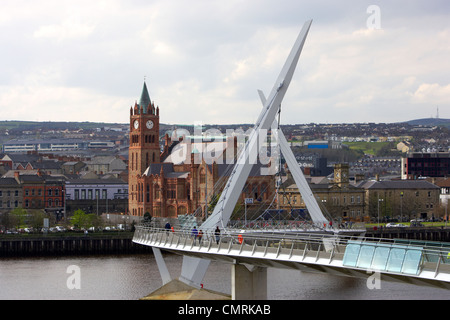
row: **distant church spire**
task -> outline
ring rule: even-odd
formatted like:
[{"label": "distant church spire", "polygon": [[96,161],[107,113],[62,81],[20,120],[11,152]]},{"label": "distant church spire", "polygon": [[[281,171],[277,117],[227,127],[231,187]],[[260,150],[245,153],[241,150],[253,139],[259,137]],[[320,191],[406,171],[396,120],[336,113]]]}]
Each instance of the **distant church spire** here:
[{"label": "distant church spire", "polygon": [[139,103],[139,107],[143,109],[143,113],[145,114],[148,112],[148,108],[151,102],[146,83],[144,78],[144,83],[140,99]]}]

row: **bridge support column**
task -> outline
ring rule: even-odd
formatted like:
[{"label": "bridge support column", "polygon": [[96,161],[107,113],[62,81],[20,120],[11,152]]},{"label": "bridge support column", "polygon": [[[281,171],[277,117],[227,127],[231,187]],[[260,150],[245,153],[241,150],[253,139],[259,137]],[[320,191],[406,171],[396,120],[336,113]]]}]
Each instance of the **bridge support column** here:
[{"label": "bridge support column", "polygon": [[248,267],[244,265],[236,264],[232,264],[232,272],[231,278],[232,284],[232,300],[267,300],[267,268],[263,267]]}]

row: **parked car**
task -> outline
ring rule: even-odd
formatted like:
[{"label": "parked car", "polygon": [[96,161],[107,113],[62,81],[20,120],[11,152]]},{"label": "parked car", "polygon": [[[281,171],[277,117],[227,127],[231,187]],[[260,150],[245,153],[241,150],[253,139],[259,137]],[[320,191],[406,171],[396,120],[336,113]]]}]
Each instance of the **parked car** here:
[{"label": "parked car", "polygon": [[420,222],[424,221],[421,219],[414,219],[410,221],[410,227],[420,227],[424,225]]},{"label": "parked car", "polygon": [[386,223],[386,227],[389,228],[402,228],[407,226],[403,224],[388,223],[387,225]]}]

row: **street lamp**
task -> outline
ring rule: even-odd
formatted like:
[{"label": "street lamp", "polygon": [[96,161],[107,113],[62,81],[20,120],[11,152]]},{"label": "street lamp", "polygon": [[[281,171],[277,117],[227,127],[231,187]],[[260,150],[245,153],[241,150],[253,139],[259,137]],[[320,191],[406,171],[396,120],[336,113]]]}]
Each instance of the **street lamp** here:
[{"label": "street lamp", "polygon": [[63,196],[64,212],[64,223],[67,223],[66,208],[66,192],[65,187],[63,187],[62,192]]},{"label": "street lamp", "polygon": [[378,206],[378,227],[380,227],[380,202],[383,202],[383,199],[380,199],[378,194],[378,204],[377,202]]},{"label": "street lamp", "polygon": [[400,194],[401,206],[401,221],[399,222],[403,223],[402,209],[403,195],[404,195],[403,190]]}]

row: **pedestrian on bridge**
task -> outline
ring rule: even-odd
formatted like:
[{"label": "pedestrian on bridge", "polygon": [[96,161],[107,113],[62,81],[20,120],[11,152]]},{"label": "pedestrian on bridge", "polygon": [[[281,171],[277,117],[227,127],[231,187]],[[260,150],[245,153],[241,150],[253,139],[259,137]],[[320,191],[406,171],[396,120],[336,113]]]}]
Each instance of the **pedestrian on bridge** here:
[{"label": "pedestrian on bridge", "polygon": [[194,226],[194,228],[192,230],[191,235],[193,238],[194,245],[196,244],[196,240],[198,235],[198,229],[197,231],[196,226]]},{"label": "pedestrian on bridge", "polygon": [[202,243],[202,238],[203,234],[202,230],[199,230],[198,237],[199,241],[199,245],[203,244]]},{"label": "pedestrian on bridge", "polygon": [[215,235],[216,243],[219,244],[220,238],[220,232],[221,232],[218,226],[217,226],[214,233]]}]

